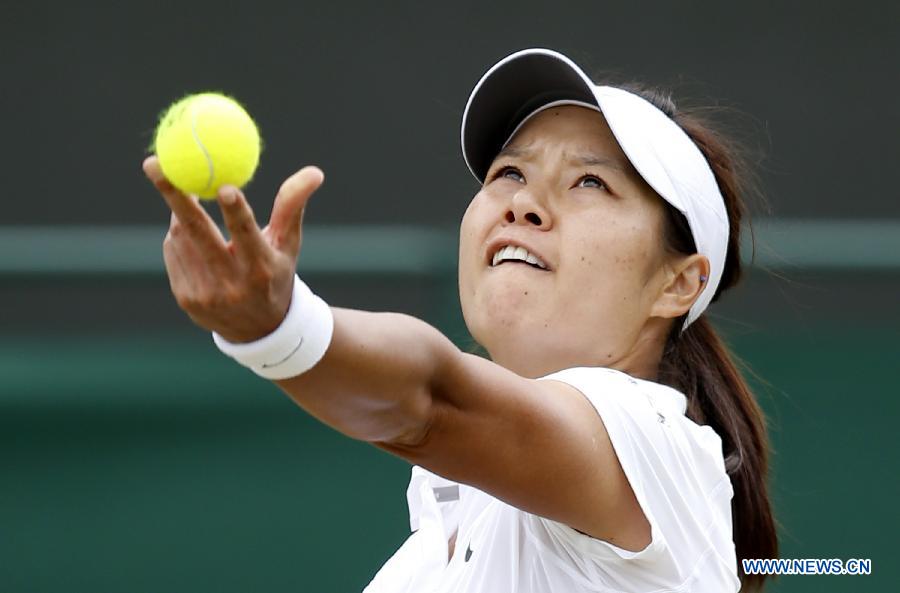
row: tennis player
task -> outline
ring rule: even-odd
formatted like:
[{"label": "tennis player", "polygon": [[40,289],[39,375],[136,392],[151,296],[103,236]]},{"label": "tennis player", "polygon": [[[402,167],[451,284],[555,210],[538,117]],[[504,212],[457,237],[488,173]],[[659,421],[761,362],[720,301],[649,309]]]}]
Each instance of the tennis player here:
[{"label": "tennis player", "polygon": [[162,250],[176,301],[226,354],[277,385],[310,414],[351,438],[367,441],[414,464],[407,493],[412,534],[375,575],[365,593],[731,592],[762,587],[762,579],[741,574],[737,559],[776,557],[777,540],[766,489],[767,445],[762,413],[703,312],[740,278],[739,233],[743,209],[738,164],[716,135],[661,94],[597,85],[566,55],[532,48],[512,54],[493,66],[474,87],[462,119],[462,152],[468,167],[482,185],[460,221],[459,294],[466,324],[491,360],[462,352],[434,328],[411,316],[330,307],[295,275],[305,204],[325,178],[319,169],[307,166],[286,180],[275,199],[269,223],[261,229],[240,190],[223,186],[217,197],[231,240],[225,239],[198,200],[182,195],[166,181],[154,156],[143,167],[174,213]]}]

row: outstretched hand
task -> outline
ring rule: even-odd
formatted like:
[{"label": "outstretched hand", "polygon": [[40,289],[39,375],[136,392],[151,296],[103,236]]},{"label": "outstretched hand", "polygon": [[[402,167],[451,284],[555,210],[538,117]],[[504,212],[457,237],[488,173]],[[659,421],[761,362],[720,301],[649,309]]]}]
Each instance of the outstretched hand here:
[{"label": "outstretched hand", "polygon": [[311,166],[302,168],[283,183],[275,199],[269,223],[261,230],[243,193],[235,186],[222,186],[216,197],[231,240],[227,240],[196,197],[183,194],[165,179],[156,156],[150,156],[143,163],[143,170],[167,203],[172,212],[169,230],[163,242],[164,260],[172,291],[178,304],[197,325],[220,335],[230,342],[248,342],[267,335],[280,325],[290,304],[295,268],[302,240],[302,220],[306,203],[324,181],[324,174],[319,168]]}]

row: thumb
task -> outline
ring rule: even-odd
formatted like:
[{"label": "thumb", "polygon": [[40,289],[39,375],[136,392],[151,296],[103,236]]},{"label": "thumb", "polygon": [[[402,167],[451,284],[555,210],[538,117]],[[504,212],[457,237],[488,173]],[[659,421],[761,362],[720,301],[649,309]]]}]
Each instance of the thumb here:
[{"label": "thumb", "polygon": [[268,226],[268,233],[274,247],[292,257],[296,257],[299,252],[301,241],[301,226],[304,209],[311,196],[324,183],[324,173],[318,167],[308,166],[303,168],[284,181],[276,196]]}]

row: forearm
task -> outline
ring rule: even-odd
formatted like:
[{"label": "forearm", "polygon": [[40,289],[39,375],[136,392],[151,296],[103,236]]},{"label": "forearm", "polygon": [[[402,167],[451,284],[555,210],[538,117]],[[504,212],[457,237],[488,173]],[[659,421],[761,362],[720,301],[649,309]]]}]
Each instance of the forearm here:
[{"label": "forearm", "polygon": [[[278,191],[268,226],[260,230],[244,195],[234,186],[221,189],[218,202],[231,237],[227,242],[218,227],[199,202],[181,193],[167,181],[155,156],[144,161],[144,170],[174,213],[162,249],[172,291],[178,303],[196,324],[219,335],[223,340],[242,345],[269,334],[278,320],[283,320],[293,298],[291,290],[302,237],[302,218],[306,202],[323,181],[323,173],[317,167],[305,167],[287,179]],[[314,366],[292,378],[276,382],[299,405],[324,422],[353,438],[382,443],[415,443],[417,437],[424,435],[434,409],[432,395],[441,367],[446,368],[461,356],[459,350],[435,329],[421,321],[405,315],[333,308],[334,325],[332,339],[323,357]]]},{"label": "forearm", "polygon": [[349,309],[331,308],[334,315],[334,330],[331,342],[324,356],[312,369],[298,376],[276,382],[295,402],[310,414],[348,436],[371,442],[414,442],[418,435],[423,435],[433,409],[433,397],[439,372],[459,351],[445,336],[428,324],[411,316],[394,313],[375,313]]}]

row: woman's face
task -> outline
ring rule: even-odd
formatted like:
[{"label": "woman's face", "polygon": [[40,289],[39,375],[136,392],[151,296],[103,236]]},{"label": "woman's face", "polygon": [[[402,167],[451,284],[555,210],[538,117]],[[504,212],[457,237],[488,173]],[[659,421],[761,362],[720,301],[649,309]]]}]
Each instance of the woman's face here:
[{"label": "woman's face", "polygon": [[[530,119],[492,163],[483,186],[466,210],[460,227],[459,288],[464,319],[474,338],[487,349],[494,361],[525,376],[535,377],[573,366],[606,366],[641,376],[653,376],[671,319],[659,316],[659,297],[672,276],[663,244],[664,205],[631,166],[599,112],[576,106],[561,106],[545,110]],[[494,265],[494,254],[505,245],[521,246],[541,262],[507,261]]]}]

